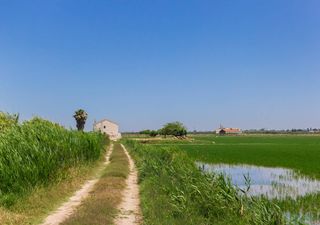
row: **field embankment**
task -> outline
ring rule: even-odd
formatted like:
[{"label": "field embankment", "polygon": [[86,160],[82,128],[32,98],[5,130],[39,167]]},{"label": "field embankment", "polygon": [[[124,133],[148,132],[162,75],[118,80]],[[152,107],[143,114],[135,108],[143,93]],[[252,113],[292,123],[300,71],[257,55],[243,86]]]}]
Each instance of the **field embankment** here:
[{"label": "field embankment", "polygon": [[139,172],[141,200],[141,206],[144,220],[144,224],[191,224],[255,224],[259,225],[264,224],[285,224],[284,219],[279,207],[267,200],[262,198],[254,198],[239,194],[233,186],[220,175],[202,173],[195,165],[193,161],[182,152],[171,146],[165,147],[137,144],[135,141],[126,140],[125,144],[135,158]]}]

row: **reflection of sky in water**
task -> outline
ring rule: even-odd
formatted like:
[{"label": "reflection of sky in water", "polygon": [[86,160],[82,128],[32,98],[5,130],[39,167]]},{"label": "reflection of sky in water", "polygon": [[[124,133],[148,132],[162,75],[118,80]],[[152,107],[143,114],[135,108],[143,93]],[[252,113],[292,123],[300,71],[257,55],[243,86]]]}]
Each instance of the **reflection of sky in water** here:
[{"label": "reflection of sky in water", "polygon": [[253,196],[264,195],[270,198],[281,198],[290,197],[294,199],[299,196],[303,196],[310,193],[315,193],[320,191],[320,181],[301,176],[294,172],[293,170],[281,168],[273,168],[245,165],[212,164],[208,164],[197,162],[197,165],[201,168],[206,172],[212,172],[221,173],[229,177],[234,185],[240,188],[245,189],[245,182],[244,175],[249,175],[251,181],[251,185],[248,194]]},{"label": "reflection of sky in water", "polygon": [[290,221],[294,221],[296,222],[292,224],[297,224],[314,225],[320,225],[319,215],[315,215],[311,213],[308,212],[304,213],[301,212],[297,214],[292,214],[289,212],[287,212],[284,214],[286,218]]}]

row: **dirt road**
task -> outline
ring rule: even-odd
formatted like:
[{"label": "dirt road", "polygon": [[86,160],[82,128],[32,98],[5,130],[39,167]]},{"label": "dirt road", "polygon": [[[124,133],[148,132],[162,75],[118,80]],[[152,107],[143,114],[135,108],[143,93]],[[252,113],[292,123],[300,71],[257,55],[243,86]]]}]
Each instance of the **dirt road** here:
[{"label": "dirt road", "polygon": [[[57,225],[61,223],[67,219],[70,216],[89,194],[92,190],[94,186],[98,181],[100,179],[94,179],[88,181],[84,184],[80,190],[79,190],[66,202],[54,212],[47,217],[41,225]],[[111,154],[113,150],[113,144],[111,144],[105,158],[104,167],[99,169],[98,173],[102,171],[109,163],[110,161],[109,159]]]},{"label": "dirt road", "polygon": [[135,166],[134,162],[124,146],[122,145],[121,145],[125,152],[128,158],[129,162],[129,167],[130,171],[126,181],[126,187],[123,193],[123,196],[122,201],[118,207],[119,211],[119,213],[114,222],[117,225],[135,225],[140,224],[142,219],[140,207],[139,189],[138,182],[138,177],[137,170]]}]

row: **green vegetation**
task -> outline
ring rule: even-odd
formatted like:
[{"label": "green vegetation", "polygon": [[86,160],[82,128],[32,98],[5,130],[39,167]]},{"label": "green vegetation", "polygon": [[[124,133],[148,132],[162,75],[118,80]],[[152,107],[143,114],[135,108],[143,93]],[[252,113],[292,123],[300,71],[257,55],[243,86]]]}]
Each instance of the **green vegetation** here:
[{"label": "green vegetation", "polygon": [[[242,164],[247,164],[271,167],[281,167],[293,169],[297,172],[310,177],[320,179],[320,136],[316,135],[256,135],[226,136],[204,135],[195,135],[186,140],[171,140],[173,139],[151,140],[146,143],[151,146],[176,148],[185,153],[193,160],[211,163]],[[320,194],[310,194],[306,196],[299,197],[295,200],[290,199],[278,200],[272,201],[280,206],[283,212],[290,212],[297,215],[301,214],[308,214],[317,218],[319,216],[320,202]]]},{"label": "green vegetation", "polygon": [[158,131],[154,130],[142,130],[144,131],[140,131],[139,134],[142,134],[147,135],[151,137],[154,137],[158,135],[160,133]]},{"label": "green vegetation", "polygon": [[128,159],[122,148],[119,143],[115,143],[113,151],[110,158],[110,164],[106,168],[101,178],[95,186],[94,190],[91,193],[89,198],[82,204],[77,212],[71,216],[68,220],[63,223],[63,225],[84,225],[93,224],[97,225],[108,224],[112,224],[114,217],[117,212],[116,206],[120,203],[123,189],[125,188],[125,180],[128,175],[129,171]]},{"label": "green vegetation", "polygon": [[6,206],[10,206],[14,204],[16,200],[28,193],[36,187],[50,184],[64,179],[67,175],[68,169],[92,162],[96,161],[102,155],[105,138],[102,134],[94,133],[87,133],[75,131],[70,131],[58,125],[39,118],[35,118],[20,125],[15,124],[0,133],[0,205]]},{"label": "green vegetation", "polygon": [[167,123],[163,128],[159,130],[159,134],[164,135],[164,136],[171,135],[177,137],[185,136],[187,135],[187,131],[185,127],[182,123],[178,122],[170,122],[172,123]]},{"label": "green vegetation", "polygon": [[148,130],[143,130],[139,132],[139,134],[143,134],[148,135],[150,134],[151,130],[147,129]]},{"label": "green vegetation", "polygon": [[[210,136],[195,136],[193,141],[189,141],[171,142],[171,144],[176,145],[194,159],[210,163],[219,163],[238,164],[236,163],[259,165],[273,167],[282,167],[294,169],[299,172],[312,177],[320,178],[320,136],[276,135],[266,135],[262,136]],[[162,142],[156,142],[159,144],[166,144]]]},{"label": "green vegetation", "polygon": [[139,171],[141,202],[144,220],[144,224],[173,224],[177,225],[181,224],[255,224],[259,225],[264,224],[285,224],[281,209],[268,200],[261,198],[253,198],[243,195],[239,195],[234,187],[220,175],[215,174],[211,175],[202,173],[195,165],[194,163],[186,154],[171,146],[161,147],[162,146],[143,145],[134,141],[126,140],[125,143],[136,161]]},{"label": "green vegetation", "polygon": [[138,133],[141,135],[147,135],[151,137],[155,137],[158,135],[169,136],[180,137],[185,136],[187,135],[187,131],[185,126],[182,123],[178,122],[172,122],[164,125],[161,129],[157,130],[143,130]]},{"label": "green vegetation", "polygon": [[5,113],[0,111],[0,133],[5,131],[7,129],[17,124],[19,119],[19,115],[17,114],[9,115],[11,114]]},{"label": "green vegetation", "polygon": [[156,137],[159,133],[158,131],[152,130],[151,130],[149,135],[152,137]]},{"label": "green vegetation", "polygon": [[27,195],[23,196],[16,201],[16,203],[9,208],[0,207],[0,225],[25,225],[38,224],[50,213],[58,208],[63,203],[69,199],[73,195],[75,191],[79,190],[86,181],[97,177],[97,171],[100,171],[103,166],[104,159],[102,156],[101,159],[93,163],[79,165],[79,166],[70,168],[65,171],[65,177],[57,182],[53,182],[49,185],[36,187]]},{"label": "green vegetation", "polygon": [[87,119],[88,115],[83,109],[80,109],[76,111],[73,117],[75,118],[76,122],[77,129],[80,131],[83,131],[84,129],[85,123]]}]

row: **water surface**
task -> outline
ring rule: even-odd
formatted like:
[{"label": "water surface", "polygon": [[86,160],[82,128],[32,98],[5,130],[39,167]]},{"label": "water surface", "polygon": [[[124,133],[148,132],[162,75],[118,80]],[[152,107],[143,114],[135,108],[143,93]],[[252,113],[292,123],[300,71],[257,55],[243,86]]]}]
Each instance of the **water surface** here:
[{"label": "water surface", "polygon": [[197,165],[206,172],[212,172],[221,173],[230,178],[232,184],[241,189],[246,190],[246,180],[244,176],[250,177],[251,183],[250,188],[247,194],[251,196],[259,196],[263,195],[270,199],[283,199],[289,197],[295,199],[299,196],[316,193],[320,191],[320,181],[303,176],[290,169],[282,168],[276,168],[247,165],[212,164],[208,164],[197,161]]}]

